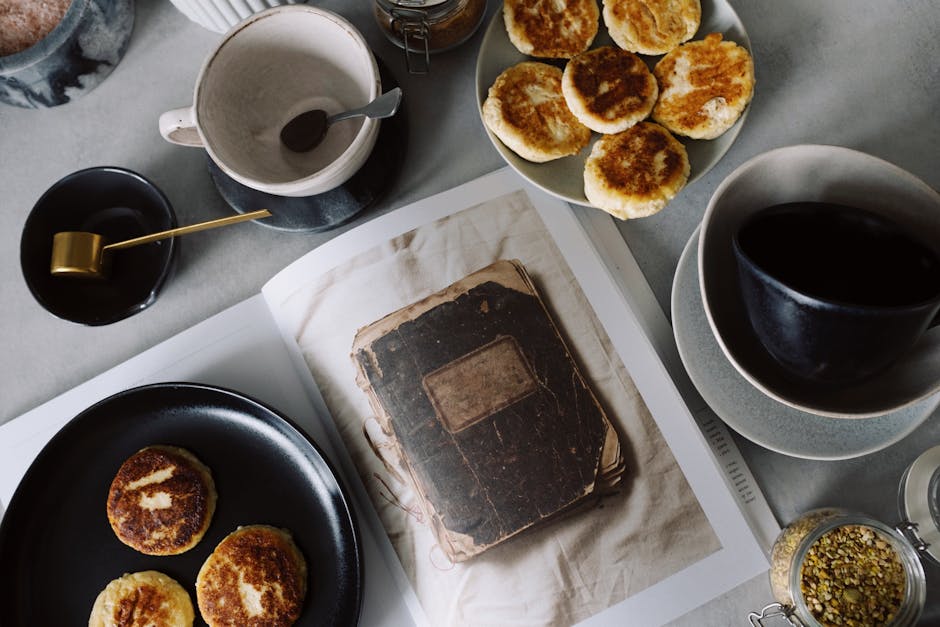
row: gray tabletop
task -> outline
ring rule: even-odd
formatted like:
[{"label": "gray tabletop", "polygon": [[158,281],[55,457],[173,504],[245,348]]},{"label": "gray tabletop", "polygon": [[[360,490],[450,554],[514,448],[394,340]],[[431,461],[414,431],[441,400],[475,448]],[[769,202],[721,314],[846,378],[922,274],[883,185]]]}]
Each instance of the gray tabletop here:
[{"label": "gray tabletop", "polygon": [[[34,111],[0,105],[0,262],[5,271],[0,278],[0,420],[1,424],[223,309],[257,293],[264,282],[285,265],[340,232],[390,210],[494,170],[504,164],[486,136],[476,110],[473,74],[482,31],[459,48],[433,57],[430,76],[409,76],[401,52],[386,40],[371,17],[372,2],[331,0],[316,3],[342,14],[354,22],[403,87],[409,126],[403,168],[384,199],[350,224],[322,234],[284,232],[252,226],[209,231],[182,243],[176,273],[154,306],[126,320],[103,327],[84,327],[53,318],[33,300],[19,271],[19,237],[28,212],[47,187],[69,172],[95,165],[118,165],[140,172],[158,184],[168,196],[183,224],[232,214],[211,181],[203,151],[168,144],[159,135],[156,122],[161,112],[189,104],[202,59],[222,37],[188,20],[168,2],[137,1],[135,28],[127,54],[111,75],[95,90],[66,106]],[[668,316],[671,286],[678,259],[718,183],[743,161],[772,148],[799,143],[835,144],[864,151],[894,163],[940,189],[940,7],[935,0],[792,0],[783,4],[769,0],[732,2],[751,37],[758,87],[745,126],[729,152],[707,175],[690,185],[659,215],[618,225]],[[885,450],[848,461],[809,461],[771,452],[741,437],[735,438],[782,525],[809,509],[830,504],[866,512],[889,523],[897,522],[896,492],[902,471],[922,450],[940,442],[940,416],[935,412],[919,429]],[[676,624],[691,625],[747,624],[745,614],[771,600],[765,577],[759,577]],[[924,624],[940,624],[940,569],[927,565],[928,601]],[[489,0],[490,14],[499,6]]]}]

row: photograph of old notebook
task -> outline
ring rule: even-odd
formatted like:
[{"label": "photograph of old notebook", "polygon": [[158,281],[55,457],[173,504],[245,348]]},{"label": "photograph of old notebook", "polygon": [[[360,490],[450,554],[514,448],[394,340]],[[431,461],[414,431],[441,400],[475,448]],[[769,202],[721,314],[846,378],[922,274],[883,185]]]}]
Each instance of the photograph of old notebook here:
[{"label": "photograph of old notebook", "polygon": [[500,260],[359,330],[351,352],[358,371],[357,382],[366,393],[383,431],[395,445],[397,456],[444,553],[454,562],[461,562],[614,488],[625,468],[618,435],[580,371],[522,263],[517,260]]},{"label": "photograph of old notebook", "polygon": [[[371,530],[418,625],[466,627],[482,625],[664,624],[767,567],[755,543],[741,543],[750,534],[721,472],[730,461],[725,437],[719,464],[639,324],[573,211],[530,189],[522,189],[509,172],[493,175],[354,230],[355,237],[331,239],[267,284],[265,295],[298,365],[317,385],[309,391],[330,418],[341,465],[364,514],[362,528]],[[618,262],[618,274],[631,267]]]}]

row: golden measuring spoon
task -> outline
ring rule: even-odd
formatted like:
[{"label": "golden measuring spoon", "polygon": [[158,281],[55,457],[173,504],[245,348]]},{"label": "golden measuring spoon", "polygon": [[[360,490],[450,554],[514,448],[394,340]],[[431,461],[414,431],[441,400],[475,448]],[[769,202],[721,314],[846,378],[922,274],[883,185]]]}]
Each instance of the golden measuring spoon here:
[{"label": "golden measuring spoon", "polygon": [[54,235],[50,268],[51,274],[59,276],[96,278],[106,276],[109,264],[109,251],[123,249],[176,236],[270,216],[271,212],[266,209],[257,211],[226,217],[146,235],[117,243],[105,244],[104,237],[94,233],[78,231],[59,232]]}]

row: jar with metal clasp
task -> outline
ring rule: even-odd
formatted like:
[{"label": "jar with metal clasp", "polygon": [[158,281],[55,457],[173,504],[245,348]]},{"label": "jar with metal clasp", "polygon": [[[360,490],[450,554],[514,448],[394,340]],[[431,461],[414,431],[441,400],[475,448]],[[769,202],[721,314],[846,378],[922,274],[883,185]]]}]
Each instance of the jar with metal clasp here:
[{"label": "jar with metal clasp", "polygon": [[926,582],[922,559],[940,566],[940,445],[921,454],[907,469],[901,479],[898,500],[902,522],[892,527],[865,514],[838,508],[823,508],[807,512],[784,528],[775,541],[771,554],[770,583],[775,602],[747,616],[753,627],[788,625],[799,627],[833,627],[837,625],[884,625],[888,627],[910,627],[917,624],[926,602]]},{"label": "jar with metal clasp", "polygon": [[481,24],[485,14],[486,0],[375,0],[374,14],[379,25],[388,39],[404,50],[408,72],[412,74],[424,74],[429,72],[431,54],[454,48],[469,39]]}]

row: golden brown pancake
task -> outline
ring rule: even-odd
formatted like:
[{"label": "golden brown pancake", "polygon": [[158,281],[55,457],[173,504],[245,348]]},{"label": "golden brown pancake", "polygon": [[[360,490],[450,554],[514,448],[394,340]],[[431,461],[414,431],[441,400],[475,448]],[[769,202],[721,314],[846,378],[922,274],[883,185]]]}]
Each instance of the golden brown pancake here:
[{"label": "golden brown pancake", "polygon": [[658,96],[657,82],[644,61],[634,54],[613,46],[605,46],[577,55],[567,63],[563,73],[562,89],[567,105],[578,120],[594,131],[607,134],[620,132],[649,116]]},{"label": "golden brown pancake", "polygon": [[554,66],[538,62],[522,62],[503,71],[490,88],[482,109],[484,123],[507,147],[524,159],[535,162],[544,162],[577,153],[588,144],[592,132],[578,120],[568,108],[561,88],[562,70]]},{"label": "golden brown pancake", "polygon": [[520,52],[530,56],[546,58],[569,58],[588,49],[598,32],[600,12],[596,0],[503,0],[503,17],[509,39]]},{"label": "golden brown pancake", "polygon": [[88,623],[89,627],[190,627],[194,620],[194,610],[190,597],[183,587],[168,575],[155,571],[144,571],[125,575],[110,582],[99,594],[95,601]]},{"label": "golden brown pancake", "polygon": [[610,35],[616,44],[626,50],[640,54],[657,55],[665,54],[680,44],[692,38],[698,29],[701,21],[701,6],[699,0],[604,0],[603,16]]},{"label": "golden brown pancake", "polygon": [[696,139],[713,139],[728,130],[739,118],[752,98],[755,80],[752,58],[746,49],[732,42],[722,40],[721,33],[711,33],[702,40],[684,44],[663,57],[654,68],[654,74],[660,86],[660,95],[652,114],[654,119],[673,132]]},{"label": "golden brown pancake", "polygon": [[266,525],[252,525],[239,528],[222,540],[200,569],[196,583],[197,602],[202,617],[210,626],[257,625],[276,627],[292,625],[300,616],[307,585],[307,569],[305,560],[287,531]]},{"label": "golden brown pancake", "polygon": [[214,483],[209,469],[187,450],[178,447],[158,445],[144,448],[133,455],[122,464],[111,484],[107,501],[107,515],[112,528],[121,542],[147,555],[175,555],[189,550],[199,542],[207,530],[214,512],[217,498]]},{"label": "golden brown pancake", "polygon": [[604,136],[596,142],[585,164],[584,179],[586,197],[594,205],[621,219],[645,217],[660,211],[684,186],[688,178],[690,167],[685,147],[663,127],[651,122],[641,122],[623,132]]}]

